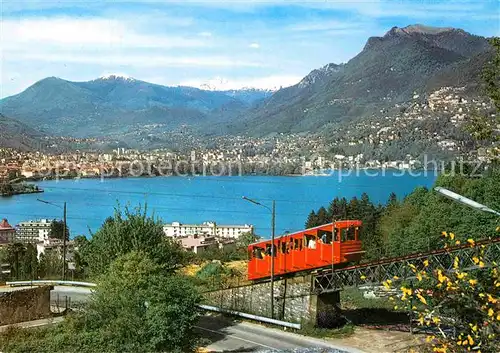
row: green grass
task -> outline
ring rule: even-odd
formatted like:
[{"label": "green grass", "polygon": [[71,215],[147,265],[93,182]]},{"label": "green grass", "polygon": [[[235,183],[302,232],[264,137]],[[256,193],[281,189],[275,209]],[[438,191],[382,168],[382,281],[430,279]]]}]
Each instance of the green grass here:
[{"label": "green grass", "polygon": [[304,325],[301,330],[298,330],[297,333],[307,336],[318,338],[342,338],[350,336],[354,333],[355,325],[347,324],[339,328],[333,329],[319,328],[312,325]]}]

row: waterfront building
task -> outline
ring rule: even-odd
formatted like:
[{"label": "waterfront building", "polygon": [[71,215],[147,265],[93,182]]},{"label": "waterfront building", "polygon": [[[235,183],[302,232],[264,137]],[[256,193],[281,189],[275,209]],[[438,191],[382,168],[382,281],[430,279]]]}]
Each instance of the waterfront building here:
[{"label": "waterfront building", "polygon": [[220,225],[215,222],[204,222],[201,224],[183,224],[179,222],[172,222],[164,225],[163,229],[167,237],[177,238],[192,235],[198,235],[215,236],[221,238],[226,238],[235,239],[239,238],[241,234],[248,233],[254,234],[254,229],[253,225],[243,224],[245,225]]},{"label": "waterfront building", "polygon": [[14,241],[16,233],[16,230],[8,223],[7,219],[3,219],[0,223],[0,246],[6,244],[8,244]]},{"label": "waterfront building", "polygon": [[43,219],[38,220],[32,220],[21,222],[17,226],[16,241],[24,243],[36,243],[43,242],[49,238],[50,231],[53,220]]}]

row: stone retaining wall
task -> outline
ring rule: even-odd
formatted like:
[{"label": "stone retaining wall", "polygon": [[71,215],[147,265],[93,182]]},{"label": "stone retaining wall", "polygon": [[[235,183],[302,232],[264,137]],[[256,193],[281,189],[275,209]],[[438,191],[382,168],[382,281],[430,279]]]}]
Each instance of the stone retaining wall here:
[{"label": "stone retaining wall", "polygon": [[49,286],[44,286],[42,287],[38,287],[16,290],[5,292],[0,292],[0,325],[5,325],[51,317],[50,304],[50,292],[53,287]]},{"label": "stone retaining wall", "polygon": [[[315,322],[316,318],[317,297],[311,294],[311,276],[306,276],[290,279],[281,279],[274,282],[274,317],[281,320],[300,323]],[[205,304],[212,305],[221,308],[233,310],[267,317],[271,317],[270,282],[266,282],[208,292],[204,294]]]}]

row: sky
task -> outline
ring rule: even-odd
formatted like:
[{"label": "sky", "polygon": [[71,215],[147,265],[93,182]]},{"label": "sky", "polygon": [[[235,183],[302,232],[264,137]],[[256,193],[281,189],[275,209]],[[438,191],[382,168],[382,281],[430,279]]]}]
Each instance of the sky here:
[{"label": "sky", "polygon": [[54,76],[73,81],[88,81],[105,75],[116,74],[165,85],[214,86],[220,89],[234,89],[249,87],[273,89],[295,84],[312,70],[330,63],[346,62],[361,51],[369,36],[381,36],[393,26],[403,27],[415,23],[444,27],[458,27],[474,34],[489,36],[500,35],[500,2],[496,0],[430,0],[426,1],[384,0],[305,1],[283,0],[182,1],[58,0],[0,0],[2,21],[0,25],[1,77],[0,98],[16,94],[45,77]]}]

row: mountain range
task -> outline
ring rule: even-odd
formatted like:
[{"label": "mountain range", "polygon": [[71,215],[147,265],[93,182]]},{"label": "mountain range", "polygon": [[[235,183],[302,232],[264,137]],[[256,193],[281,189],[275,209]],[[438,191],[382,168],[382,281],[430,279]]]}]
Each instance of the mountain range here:
[{"label": "mountain range", "polygon": [[48,130],[56,134],[75,135],[81,137],[104,134],[143,124],[165,124],[166,128],[173,128],[183,124],[200,124],[210,116],[213,121],[218,119],[218,115],[223,116],[225,111],[239,111],[247,108],[255,102],[263,99],[270,95],[269,91],[249,90],[220,92],[203,90],[190,87],[169,87],[120,76],[110,75],[86,82],[73,82],[54,77],[50,77],[37,82],[21,93],[4,99],[0,103],[2,114],[21,121],[31,126]]},{"label": "mountain range", "polygon": [[45,145],[42,141],[42,138],[46,135],[16,120],[7,117],[0,113],[0,147],[11,148],[23,151],[36,150],[44,150]]},{"label": "mountain range", "polygon": [[467,85],[472,91],[478,93],[481,71],[492,55],[490,46],[486,38],[469,34],[461,29],[428,27],[421,25],[413,25],[403,28],[394,27],[382,37],[371,37],[359,54],[343,65],[329,64],[320,69],[314,70],[296,85],[280,90],[258,107],[246,113],[243,119],[233,119],[231,124],[226,127],[227,131],[240,132],[251,130],[252,134],[263,135],[274,131],[285,132],[317,131],[323,129],[326,124],[352,120],[397,103],[408,101],[415,95],[425,95],[441,86],[460,86]]},{"label": "mountain range", "polygon": [[49,130],[54,134],[80,136],[95,136],[121,133],[152,124],[161,124],[166,131],[184,125],[189,125],[206,133],[262,135],[279,132],[321,132],[328,124],[345,123],[407,100],[416,95],[425,95],[442,86],[466,86],[472,94],[478,94],[480,87],[480,72],[493,54],[486,38],[468,33],[460,29],[430,27],[422,25],[413,25],[402,28],[394,27],[383,36],[369,38],[362,51],[346,63],[340,64],[331,63],[312,71],[297,84],[274,92],[252,89],[221,91],[188,87],[169,87],[113,75],[86,82],[73,82],[54,77],[43,79],[17,95],[0,100],[0,112],[33,128]]}]

